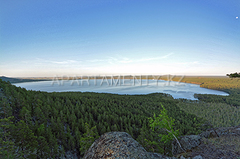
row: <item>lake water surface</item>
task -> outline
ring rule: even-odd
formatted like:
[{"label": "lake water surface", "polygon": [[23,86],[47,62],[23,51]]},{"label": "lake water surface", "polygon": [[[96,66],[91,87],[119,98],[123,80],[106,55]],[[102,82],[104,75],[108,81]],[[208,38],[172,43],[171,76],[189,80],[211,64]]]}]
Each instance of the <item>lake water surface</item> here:
[{"label": "lake water surface", "polygon": [[70,91],[89,92],[107,93],[135,95],[139,94],[162,93],[166,93],[171,95],[175,98],[183,98],[187,99],[196,100],[196,98],[194,98],[194,94],[207,94],[224,95],[228,95],[227,93],[220,91],[203,88],[200,87],[200,85],[184,83],[173,82],[173,81],[170,82],[162,80],[135,80],[119,80],[118,83],[109,79],[101,80],[103,79],[91,79],[93,80],[88,80],[83,81],[77,80],[63,81],[65,80],[57,81],[43,81],[35,82],[15,83],[14,85],[22,87],[28,90],[37,90],[49,92],[66,92]]}]

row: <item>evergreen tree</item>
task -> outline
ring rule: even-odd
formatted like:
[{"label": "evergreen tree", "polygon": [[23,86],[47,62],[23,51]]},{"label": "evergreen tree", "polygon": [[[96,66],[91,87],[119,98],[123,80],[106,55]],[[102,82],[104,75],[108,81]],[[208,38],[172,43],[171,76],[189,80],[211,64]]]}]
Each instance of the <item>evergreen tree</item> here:
[{"label": "evergreen tree", "polygon": [[16,158],[15,150],[14,146],[14,142],[10,139],[11,137],[10,130],[9,132],[10,126],[14,123],[11,121],[14,117],[12,115],[11,117],[0,119],[0,158],[7,159],[14,158],[12,159]]},{"label": "evergreen tree", "polygon": [[1,96],[0,105],[0,115],[3,119],[4,118],[8,117],[12,115],[12,109],[7,99],[8,98],[2,97]]},{"label": "evergreen tree", "polygon": [[37,156],[40,158],[49,158],[50,156],[50,149],[46,140],[45,137],[41,136],[40,135],[37,139],[38,143],[37,152]]},{"label": "evergreen tree", "polygon": [[23,107],[20,112],[19,116],[20,116],[22,120],[24,120],[26,124],[30,124],[31,116],[31,114],[29,110],[28,111],[26,107]]},{"label": "evergreen tree", "polygon": [[82,137],[80,139],[80,148],[79,150],[81,155],[82,155],[86,152],[84,151],[87,151],[90,146],[91,146],[95,139],[99,138],[98,134],[96,130],[96,126],[95,126],[91,128],[89,126],[86,122],[85,125],[86,132],[82,135]]},{"label": "evergreen tree", "polygon": [[21,155],[19,156],[25,157],[32,156],[36,156],[35,151],[36,150],[37,150],[38,143],[37,142],[37,138],[34,134],[30,129],[26,123],[22,120],[21,120],[15,125],[17,126],[12,126],[12,130],[11,134],[12,134],[16,147],[17,146],[21,149],[18,149],[17,153]]}]

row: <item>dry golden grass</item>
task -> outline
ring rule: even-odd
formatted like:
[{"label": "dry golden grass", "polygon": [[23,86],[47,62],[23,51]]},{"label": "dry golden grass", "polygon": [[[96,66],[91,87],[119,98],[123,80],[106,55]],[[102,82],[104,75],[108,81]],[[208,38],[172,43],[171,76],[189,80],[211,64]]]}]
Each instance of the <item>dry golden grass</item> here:
[{"label": "dry golden grass", "polygon": [[171,79],[173,81],[185,82],[186,83],[199,84],[201,88],[202,87],[206,88],[219,90],[235,88],[233,89],[240,89],[240,78],[236,78],[222,77],[215,76],[217,77],[198,76],[186,76],[182,78],[181,76],[177,76],[172,78],[170,77],[164,76],[160,78],[163,80],[167,80]]}]

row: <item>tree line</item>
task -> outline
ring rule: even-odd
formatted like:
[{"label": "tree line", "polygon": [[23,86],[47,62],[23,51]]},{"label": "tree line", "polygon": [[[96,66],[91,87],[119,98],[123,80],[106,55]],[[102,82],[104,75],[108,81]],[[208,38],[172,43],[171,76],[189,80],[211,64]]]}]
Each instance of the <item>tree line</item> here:
[{"label": "tree line", "polygon": [[227,76],[229,76],[231,78],[235,78],[240,77],[240,73],[234,72],[236,73],[227,74]]}]

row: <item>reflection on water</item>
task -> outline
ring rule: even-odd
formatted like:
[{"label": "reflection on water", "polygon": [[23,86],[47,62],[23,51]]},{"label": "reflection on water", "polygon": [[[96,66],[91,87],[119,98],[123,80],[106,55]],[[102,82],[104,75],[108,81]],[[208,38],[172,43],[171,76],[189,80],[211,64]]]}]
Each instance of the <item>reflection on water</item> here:
[{"label": "reflection on water", "polygon": [[195,100],[194,95],[195,93],[200,94],[207,94],[224,95],[228,95],[227,93],[220,91],[203,88],[202,89],[199,85],[193,84],[173,82],[169,82],[161,80],[142,80],[141,82],[137,81],[130,80],[114,82],[110,80],[106,80],[96,79],[98,80],[78,81],[61,81],[55,82],[49,81],[31,82],[21,83],[17,83],[14,85],[26,88],[28,90],[37,90],[49,92],[65,92],[69,91],[92,92],[105,93],[124,94],[135,95],[139,94],[160,93],[166,93],[171,95],[175,98],[183,98]]}]

